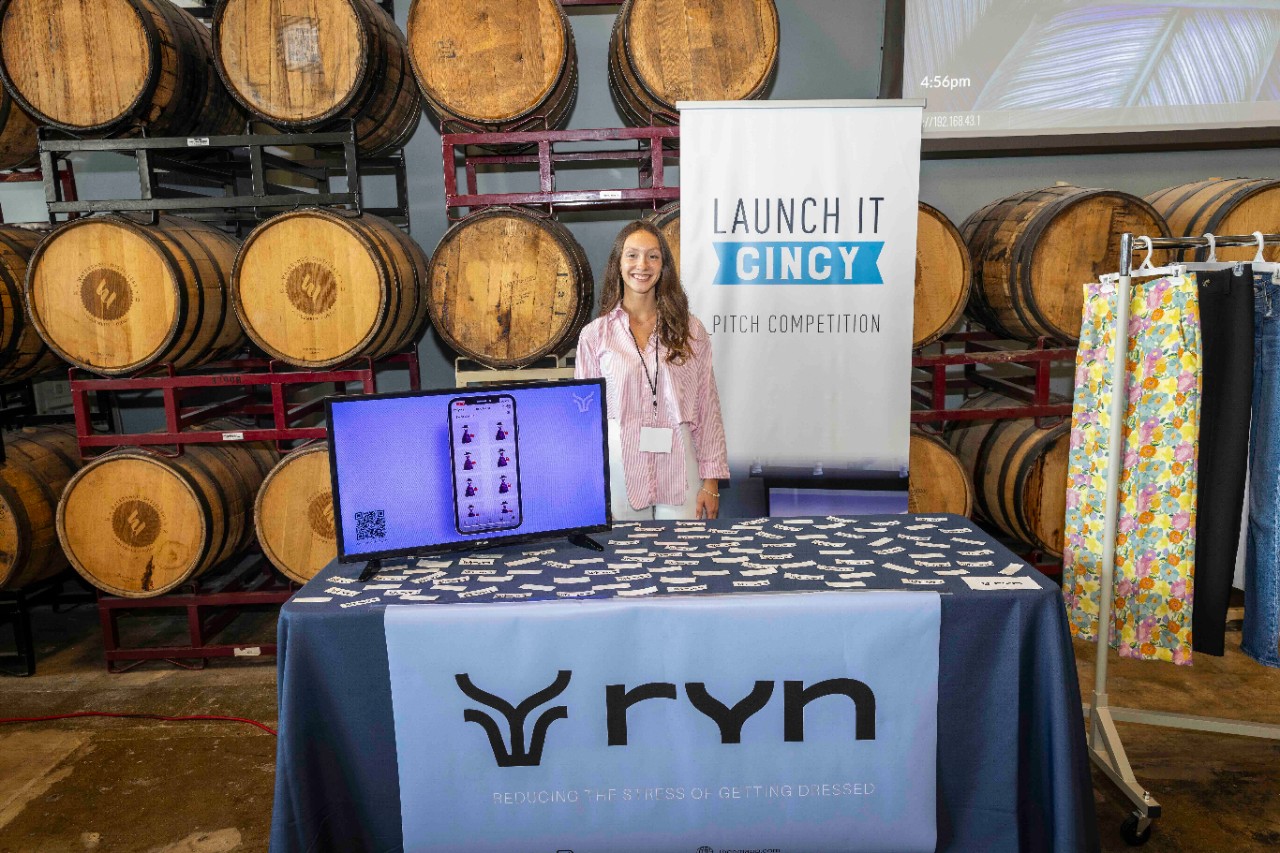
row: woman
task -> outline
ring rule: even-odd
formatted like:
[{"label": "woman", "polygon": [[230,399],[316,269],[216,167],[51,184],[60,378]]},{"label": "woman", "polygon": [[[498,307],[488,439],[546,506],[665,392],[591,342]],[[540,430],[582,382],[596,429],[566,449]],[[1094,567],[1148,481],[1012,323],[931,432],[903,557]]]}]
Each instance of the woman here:
[{"label": "woman", "polygon": [[578,340],[576,377],[606,379],[611,479],[611,502],[614,520],[718,518],[721,479],[728,479],[725,442],[709,336],[702,323],[692,315],[669,248],[660,231],[645,221],[629,223],[617,236],[607,263],[599,317],[583,329]]}]

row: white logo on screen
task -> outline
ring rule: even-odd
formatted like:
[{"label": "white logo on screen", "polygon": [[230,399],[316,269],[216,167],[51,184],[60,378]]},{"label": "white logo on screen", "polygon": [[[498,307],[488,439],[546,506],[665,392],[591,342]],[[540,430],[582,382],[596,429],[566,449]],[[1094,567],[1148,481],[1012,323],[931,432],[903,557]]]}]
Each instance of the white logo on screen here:
[{"label": "white logo on screen", "polygon": [[578,407],[578,411],[581,413],[587,413],[594,397],[594,392],[590,392],[584,397],[574,394],[573,397]]}]

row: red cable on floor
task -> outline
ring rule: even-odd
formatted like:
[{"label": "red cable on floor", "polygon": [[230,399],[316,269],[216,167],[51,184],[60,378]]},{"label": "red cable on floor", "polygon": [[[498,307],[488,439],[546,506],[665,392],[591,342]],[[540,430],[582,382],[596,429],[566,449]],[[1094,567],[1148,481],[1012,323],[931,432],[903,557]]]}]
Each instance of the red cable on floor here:
[{"label": "red cable on floor", "polygon": [[70,713],[35,717],[0,718],[0,724],[48,721],[82,717],[105,717],[150,719],[165,721],[224,721],[245,723],[256,727],[274,736],[278,733],[261,722],[246,718],[211,715],[169,716],[141,713],[123,713],[92,711]]}]

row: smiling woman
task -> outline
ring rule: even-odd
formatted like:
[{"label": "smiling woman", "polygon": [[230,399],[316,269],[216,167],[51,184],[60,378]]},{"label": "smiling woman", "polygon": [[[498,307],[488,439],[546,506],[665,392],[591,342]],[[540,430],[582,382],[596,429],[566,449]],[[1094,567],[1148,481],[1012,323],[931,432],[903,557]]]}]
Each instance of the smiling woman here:
[{"label": "smiling woman", "polygon": [[661,231],[651,222],[636,221],[621,229],[606,264],[599,317],[583,329],[578,342],[576,374],[579,378],[606,378],[611,478],[611,506],[614,520],[649,518],[716,518],[719,510],[719,480],[728,478],[723,426],[712,363],[710,338],[703,324],[689,312],[688,304],[671,251]]}]

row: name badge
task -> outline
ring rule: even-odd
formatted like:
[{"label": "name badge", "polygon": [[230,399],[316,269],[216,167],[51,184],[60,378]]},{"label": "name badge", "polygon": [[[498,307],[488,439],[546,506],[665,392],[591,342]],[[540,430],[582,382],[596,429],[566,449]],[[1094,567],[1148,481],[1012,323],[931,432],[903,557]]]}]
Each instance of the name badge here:
[{"label": "name badge", "polygon": [[673,441],[673,429],[666,427],[652,427],[642,426],[640,433],[640,448],[641,452],[662,453],[671,453]]}]

